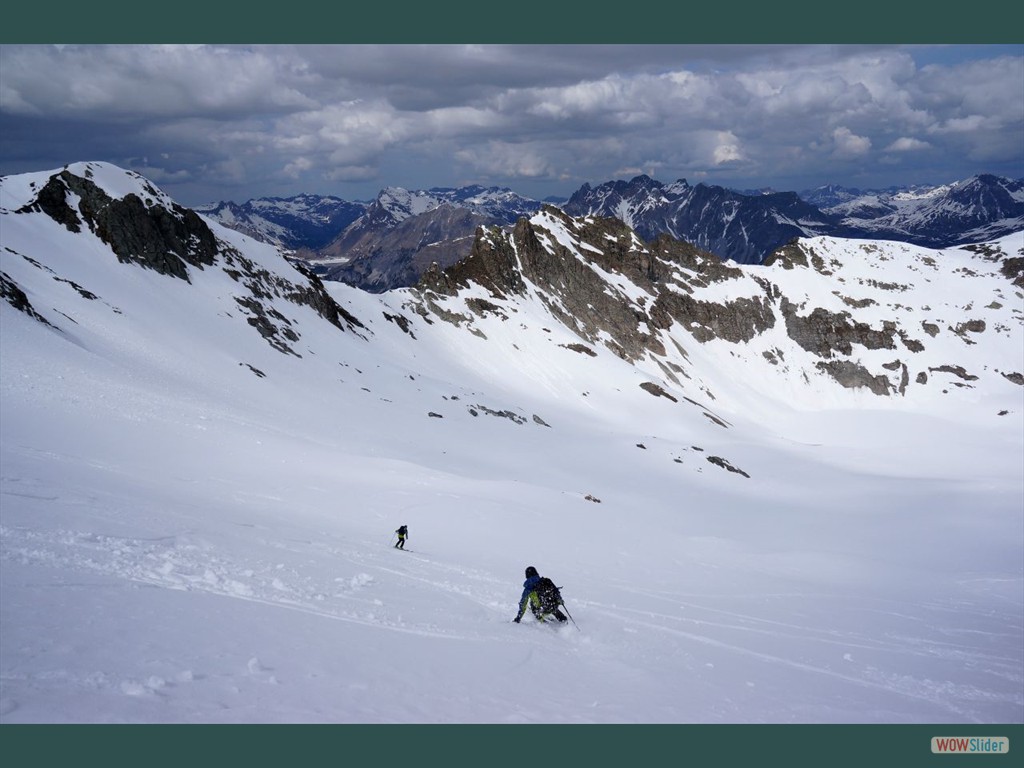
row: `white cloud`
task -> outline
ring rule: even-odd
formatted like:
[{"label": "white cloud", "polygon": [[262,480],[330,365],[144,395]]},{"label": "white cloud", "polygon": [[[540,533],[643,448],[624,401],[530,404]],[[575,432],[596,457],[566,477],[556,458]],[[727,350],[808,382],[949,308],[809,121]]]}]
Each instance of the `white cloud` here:
[{"label": "white cloud", "polygon": [[[190,165],[194,180],[219,163],[241,157],[252,178],[281,178],[284,168],[297,187],[326,177],[315,169],[334,166],[354,169],[371,186],[366,169],[417,168],[425,186],[451,184],[458,164],[509,178],[609,180],[618,169],[656,166],[673,179],[713,171],[721,182],[758,171],[758,185],[776,184],[775,176],[812,176],[824,184],[829,159],[860,159],[866,171],[874,170],[871,146],[933,164],[930,174],[952,179],[973,158],[987,157],[1004,165],[1024,165],[1024,57],[1005,56],[918,69],[909,49],[893,46],[187,46],[32,46],[0,45],[0,125],[6,141],[0,152],[0,173],[15,158],[39,156],[42,168],[72,152],[126,163],[126,158],[170,152]],[[935,153],[912,152],[926,138]],[[396,181],[381,177],[376,188]]]},{"label": "white cloud", "polygon": [[715,148],[713,154],[714,163],[718,165],[745,159],[735,136],[730,132],[721,132],[718,137],[718,144]]},{"label": "white cloud", "polygon": [[491,140],[485,146],[462,149],[455,153],[456,159],[487,175],[504,175],[514,177],[533,177],[550,174],[554,172],[543,151],[536,147]]},{"label": "white cloud", "polygon": [[899,152],[916,151],[930,148],[932,146],[929,143],[912,137],[901,137],[886,147],[884,151],[889,152]]},{"label": "white cloud", "polygon": [[374,178],[378,172],[377,167],[368,165],[362,166],[339,166],[335,165],[325,169],[322,175],[326,180],[337,182],[357,182]]},{"label": "white cloud", "polygon": [[933,133],[938,134],[943,134],[972,133],[980,130],[985,127],[990,120],[984,116],[976,114],[966,115],[966,116],[953,118],[942,122],[934,126]]},{"label": "white cloud", "polygon": [[167,46],[117,45],[113,46],[16,46],[5,52],[3,64],[6,96],[3,109],[97,121],[118,117],[175,116],[249,114],[260,111],[277,112],[314,108],[318,102],[298,88],[285,59],[246,49],[205,46]]},{"label": "white cloud", "polygon": [[302,174],[311,169],[314,165],[313,161],[305,157],[298,157],[293,162],[289,163],[284,167],[283,171],[285,175],[291,178],[297,178]]},{"label": "white cloud", "polygon": [[852,158],[862,156],[870,150],[871,142],[869,138],[856,135],[846,127],[838,127],[831,133],[834,146],[832,156],[839,158]]}]

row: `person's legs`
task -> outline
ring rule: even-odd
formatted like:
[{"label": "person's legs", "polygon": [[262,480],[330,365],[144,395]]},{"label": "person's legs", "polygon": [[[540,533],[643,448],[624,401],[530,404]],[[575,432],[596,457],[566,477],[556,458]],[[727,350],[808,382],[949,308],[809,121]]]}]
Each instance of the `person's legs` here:
[{"label": "person's legs", "polygon": [[540,600],[536,592],[535,591],[530,593],[529,597],[531,610],[533,614],[538,621],[544,621]]}]

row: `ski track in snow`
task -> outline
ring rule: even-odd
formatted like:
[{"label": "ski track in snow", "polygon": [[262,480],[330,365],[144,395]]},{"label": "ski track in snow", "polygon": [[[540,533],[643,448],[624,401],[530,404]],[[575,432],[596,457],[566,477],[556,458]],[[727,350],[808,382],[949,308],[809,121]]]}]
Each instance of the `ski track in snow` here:
[{"label": "ski track in snow", "polygon": [[[265,561],[240,563],[218,553],[211,543],[187,533],[150,539],[127,538],[65,529],[44,533],[0,526],[0,538],[4,543],[0,558],[96,573],[150,586],[177,590],[198,591],[300,611],[318,616],[401,632],[462,640],[475,639],[469,635],[428,626],[408,627],[389,619],[381,603],[372,597],[373,576],[362,572],[325,582],[289,566]],[[354,562],[359,559],[353,554],[329,548],[325,553]],[[449,583],[429,581],[430,586],[458,593]],[[381,570],[403,575],[401,571],[377,566]],[[296,550],[281,543],[282,548]]]},{"label": "ski track in snow", "polygon": [[[930,641],[918,648],[909,648],[895,640],[891,645],[867,642],[857,636],[846,636],[826,631],[831,637],[815,637],[823,631],[812,626],[782,625],[793,631],[760,628],[749,624],[779,625],[779,622],[736,614],[732,615],[745,620],[746,624],[732,624],[640,611],[588,602],[585,606],[609,617],[619,616],[623,612],[642,614],[650,619],[657,618],[658,622],[637,618],[632,623],[651,631],[665,633],[693,642],[711,646],[737,654],[811,673],[831,677],[846,683],[920,700],[947,710],[960,719],[973,722],[986,722],[972,712],[956,705],[957,700],[983,700],[996,698],[974,686],[957,686],[947,683],[939,687],[909,675],[899,675],[866,666],[861,676],[842,673],[827,667],[767,653],[669,625],[688,624],[693,627],[738,630],[751,636],[751,643],[757,643],[756,635],[768,635],[778,638],[789,638],[804,642],[833,644],[848,649],[882,650],[910,656],[933,656],[935,651]],[[1014,659],[996,658],[961,651],[957,656],[967,656],[969,661],[985,661],[996,666],[995,674],[1010,675],[1015,668]],[[1024,697],[1005,698],[1006,703],[1022,703]],[[853,659],[848,652],[844,657],[848,661]]]},{"label": "ski track in snow", "polygon": [[[0,526],[0,559],[106,576],[150,587],[206,593],[389,631],[447,640],[482,642],[494,639],[486,624],[509,622],[510,584],[487,573],[433,561],[429,556],[409,550],[400,555],[389,545],[353,541],[344,546],[297,540],[260,540],[260,545],[286,553],[330,559],[338,564],[334,572],[347,574],[327,581],[315,575],[330,571],[321,564],[304,571],[272,559],[241,562],[224,555],[208,540],[188,532],[151,538],[135,538],[68,529],[45,532]],[[868,664],[853,665],[853,654],[868,651],[904,658],[910,668],[915,657],[940,657],[999,676],[1019,679],[1017,660],[984,654],[971,646],[935,641],[932,627],[928,637],[876,636],[794,623],[706,606],[692,600],[696,595],[656,593],[648,590],[619,588],[625,595],[634,594],[675,605],[686,612],[685,616],[579,599],[573,605],[594,620],[595,614],[620,627],[626,638],[638,631],[668,637],[673,644],[709,646],[730,654],[833,679],[842,683],[922,701],[967,722],[987,721],[963,702],[1021,705],[1024,696],[1004,697],[974,686],[927,680],[898,672],[899,662],[883,668]],[[432,622],[407,623],[374,597],[374,582],[382,576],[425,587],[454,601],[474,603],[489,617],[477,632],[447,628]],[[793,643],[805,653],[808,646],[832,646],[846,651],[842,658],[859,672],[839,671],[826,665],[759,650],[767,639]],[[122,681],[119,688],[126,695],[143,695],[162,689],[167,682],[156,677],[146,681]],[[624,650],[605,637],[596,642],[586,637],[592,653],[614,655]],[[114,686],[101,671],[73,683],[85,687]],[[539,635],[523,633],[503,640],[534,646]],[[574,641],[574,626],[555,627],[555,636]],[[249,672],[260,671],[258,659],[251,660]],[[15,701],[0,701],[0,709],[17,706]],[[406,565],[388,562],[394,556],[408,560]],[[749,646],[736,643],[737,638],[749,639]],[[871,611],[891,613],[880,605]],[[909,615],[913,621],[925,621],[919,616]],[[728,641],[714,635],[724,631]],[[14,493],[40,499],[46,496]]]}]

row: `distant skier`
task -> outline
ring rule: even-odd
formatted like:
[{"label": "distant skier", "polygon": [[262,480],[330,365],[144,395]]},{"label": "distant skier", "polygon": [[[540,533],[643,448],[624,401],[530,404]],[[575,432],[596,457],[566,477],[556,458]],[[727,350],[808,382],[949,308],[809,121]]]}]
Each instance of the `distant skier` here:
[{"label": "distant skier", "polygon": [[407,526],[403,524],[395,532],[398,536],[398,542],[394,545],[396,549],[397,548],[404,550],[406,538],[408,537],[408,531]]},{"label": "distant skier", "polygon": [[528,605],[538,622],[545,622],[548,616],[552,616],[559,622],[565,622],[568,618],[558,609],[562,602],[559,589],[549,578],[540,576],[534,566],[528,566],[525,571],[525,579],[518,612],[514,619],[514,623],[520,623]]}]

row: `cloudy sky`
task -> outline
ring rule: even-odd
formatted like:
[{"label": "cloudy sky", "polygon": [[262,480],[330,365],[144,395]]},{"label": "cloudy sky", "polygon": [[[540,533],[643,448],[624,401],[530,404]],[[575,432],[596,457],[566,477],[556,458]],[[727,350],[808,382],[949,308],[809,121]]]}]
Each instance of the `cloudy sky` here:
[{"label": "cloudy sky", "polygon": [[415,189],[476,183],[509,187],[529,197],[566,196],[582,186],[645,173],[667,183],[681,178],[743,189],[801,190],[829,183],[865,188],[955,181],[981,172],[1024,178],[1024,45],[919,46],[789,45],[138,45],[134,44],[67,46],[0,44],[0,175],[50,169],[80,160],[104,160],[141,172],[185,205],[312,192],[369,200],[385,185]]}]

